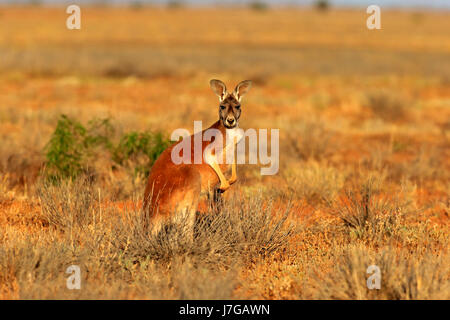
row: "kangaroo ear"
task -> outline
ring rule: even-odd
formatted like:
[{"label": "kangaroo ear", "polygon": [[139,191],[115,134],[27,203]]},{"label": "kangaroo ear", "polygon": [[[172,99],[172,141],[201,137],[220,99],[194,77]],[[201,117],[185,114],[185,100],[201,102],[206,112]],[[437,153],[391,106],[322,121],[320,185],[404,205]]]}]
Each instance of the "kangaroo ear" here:
[{"label": "kangaroo ear", "polygon": [[222,81],[214,79],[213,79],[211,80],[210,81],[210,85],[213,92],[219,97],[220,101],[222,101],[225,97],[227,93],[227,90],[225,85]]},{"label": "kangaroo ear", "polygon": [[250,80],[244,80],[237,85],[233,93],[239,102],[240,100],[241,102],[242,97],[250,90],[252,83]]}]

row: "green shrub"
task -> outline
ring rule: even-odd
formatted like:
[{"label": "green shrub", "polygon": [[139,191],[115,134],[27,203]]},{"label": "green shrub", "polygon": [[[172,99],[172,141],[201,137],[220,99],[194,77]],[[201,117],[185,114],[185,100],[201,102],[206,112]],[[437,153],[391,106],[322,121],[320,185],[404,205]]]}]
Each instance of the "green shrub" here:
[{"label": "green shrub", "polygon": [[249,5],[250,9],[257,11],[264,11],[268,10],[268,4],[264,2],[260,1],[252,1]]},{"label": "green shrub", "polygon": [[64,115],[62,115],[58,122],[55,130],[45,148],[46,160],[45,174],[50,180],[57,181],[64,179],[73,179],[80,175],[80,173],[87,171],[90,163],[97,158],[100,152],[109,154],[113,164],[124,166],[135,164],[135,174],[141,173],[147,174],[150,168],[162,152],[171,142],[160,132],[153,133],[147,131],[126,133],[122,136],[118,138],[119,143],[115,144],[113,139],[115,131],[110,119],[96,119],[89,121],[86,127],[79,122]]},{"label": "green shrub", "polygon": [[146,132],[132,132],[122,136],[119,143],[114,151],[113,160],[122,166],[129,160],[137,162],[136,159],[142,156],[145,156],[147,160],[144,164],[140,165],[138,164],[135,169],[135,174],[141,173],[144,174],[148,174],[150,168],[154,163],[160,154],[169,146],[170,142],[161,132],[154,133]]},{"label": "green shrub", "polygon": [[87,139],[88,134],[86,128],[80,124],[80,123],[68,118],[66,115],[62,115],[58,122],[55,130],[49,142],[45,147],[46,153],[46,170],[48,177],[55,178],[59,177],[64,178],[74,178],[82,171],[84,162],[86,157],[86,152],[89,148],[88,144],[93,143],[92,139]]},{"label": "green shrub", "polygon": [[315,8],[320,11],[327,11],[329,9],[330,5],[329,1],[325,0],[316,0],[314,4]]}]

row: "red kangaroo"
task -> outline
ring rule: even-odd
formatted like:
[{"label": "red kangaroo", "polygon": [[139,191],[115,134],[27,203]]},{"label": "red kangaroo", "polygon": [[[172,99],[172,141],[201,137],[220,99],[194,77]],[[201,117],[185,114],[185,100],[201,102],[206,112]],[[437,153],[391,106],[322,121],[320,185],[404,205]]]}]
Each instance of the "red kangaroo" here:
[{"label": "red kangaroo", "polygon": [[[219,80],[210,80],[210,87],[219,98],[219,120],[213,124],[209,128],[183,139],[190,139],[191,153],[190,163],[175,164],[172,159],[172,150],[184,141],[176,142],[165,150],[154,163],[149,176],[144,196],[144,208],[146,215],[146,224],[151,222],[154,232],[158,232],[164,221],[181,218],[185,219],[184,225],[193,233],[194,224],[200,196],[204,194],[210,195],[215,187],[221,192],[225,191],[237,180],[236,167],[236,155],[234,152],[231,167],[231,176],[228,181],[223,173],[229,170],[230,164],[225,161],[219,161],[217,152],[212,151],[209,156],[204,153],[205,149],[216,140],[203,141],[204,133],[211,128],[220,131],[222,141],[220,153],[225,157],[227,150],[235,152],[235,146],[242,135],[238,134],[238,125],[241,114],[241,99],[249,90],[252,82],[248,80],[240,82],[232,93],[228,93],[225,84]],[[195,142],[199,137],[201,141],[201,163],[195,163],[194,154],[200,150],[194,150]],[[231,143],[227,140],[227,136],[235,137]]]}]

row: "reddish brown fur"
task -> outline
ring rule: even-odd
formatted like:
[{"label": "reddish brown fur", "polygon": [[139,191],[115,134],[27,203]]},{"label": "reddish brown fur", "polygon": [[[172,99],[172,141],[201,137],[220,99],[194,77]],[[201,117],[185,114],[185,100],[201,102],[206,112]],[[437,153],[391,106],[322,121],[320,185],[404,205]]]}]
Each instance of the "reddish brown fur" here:
[{"label": "reddish brown fur", "polygon": [[[201,194],[210,194],[219,182],[218,176],[211,167],[204,161],[200,164],[194,164],[194,134],[187,139],[191,139],[191,164],[176,164],[172,162],[171,155],[172,149],[181,142],[177,142],[164,151],[157,160],[152,168],[145,191],[144,207],[153,215],[157,215],[161,217],[167,217],[176,210],[177,206],[181,207],[180,202],[192,202],[192,206],[197,206],[199,198]],[[225,128],[220,120],[210,127],[221,131],[223,137],[226,137]],[[224,172],[228,170],[230,166],[229,164],[220,164],[220,168]],[[204,150],[211,141],[202,141],[202,150]],[[193,200],[187,199],[185,195],[189,195],[192,194]],[[207,129],[201,132],[202,136]]]}]

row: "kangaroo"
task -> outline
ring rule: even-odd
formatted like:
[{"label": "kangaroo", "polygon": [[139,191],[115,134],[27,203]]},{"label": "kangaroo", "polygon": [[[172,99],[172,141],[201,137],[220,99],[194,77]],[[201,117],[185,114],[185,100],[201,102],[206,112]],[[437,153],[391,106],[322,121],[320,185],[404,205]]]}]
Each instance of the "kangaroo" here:
[{"label": "kangaroo", "polygon": [[[172,152],[182,141],[176,142],[165,150],[158,158],[151,169],[144,195],[145,225],[152,224],[153,232],[158,233],[164,221],[171,219],[182,219],[184,225],[193,236],[195,220],[200,196],[204,194],[210,195],[212,191],[224,192],[237,181],[236,158],[234,153],[231,168],[231,177],[227,180],[223,172],[229,170],[230,164],[220,160],[218,155],[225,156],[227,152],[235,151],[235,146],[241,137],[238,133],[238,126],[241,113],[241,100],[251,87],[251,81],[247,80],[240,82],[232,93],[228,93],[226,86],[222,81],[213,79],[210,83],[211,89],[219,98],[219,120],[213,124],[209,128],[185,138],[190,140],[191,151],[190,155],[191,159],[190,163],[175,164],[172,158]],[[217,145],[224,147],[218,152],[214,150],[209,153],[204,151],[219,141],[212,140],[208,141],[203,141],[204,134],[209,130],[215,130],[220,133],[219,137],[224,140]],[[195,163],[195,153],[201,152],[202,161]],[[195,142],[201,140],[201,150],[194,150]],[[234,137],[231,142],[225,138],[230,136]]]}]

